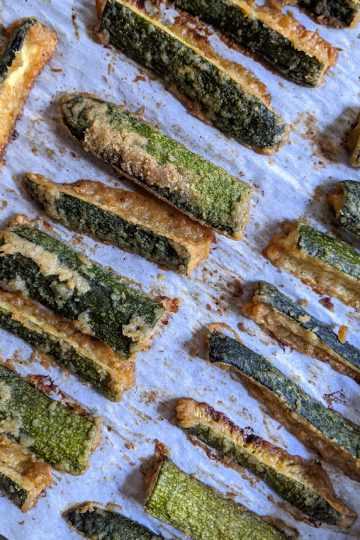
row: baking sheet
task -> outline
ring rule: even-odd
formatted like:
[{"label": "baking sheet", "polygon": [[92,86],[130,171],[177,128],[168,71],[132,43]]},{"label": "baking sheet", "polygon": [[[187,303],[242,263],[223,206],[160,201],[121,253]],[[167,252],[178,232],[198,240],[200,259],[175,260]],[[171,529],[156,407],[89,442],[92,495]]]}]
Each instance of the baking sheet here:
[{"label": "baking sheet", "polygon": [[[15,212],[36,215],[36,209],[21,193],[18,176],[27,171],[41,173],[59,181],[74,181],[81,178],[96,179],[112,185],[120,185],[112,170],[84,153],[79,146],[69,140],[57,121],[56,103],[59,93],[66,91],[88,91],[125,105],[133,111],[144,109],[144,117],[193,150],[254,185],[251,219],[242,242],[234,242],[219,236],[209,259],[189,279],[163,270],[141,258],[69,232],[56,224],[55,229],[84,254],[141,283],[143,288],[180,299],[180,309],[156,337],[150,350],[138,355],[136,387],[125,394],[119,405],[110,403],[74,378],[52,367],[49,372],[57,385],[104,419],[103,442],[91,458],[91,465],[85,476],[73,477],[55,472],[55,483],[32,511],[24,515],[4,497],[0,497],[0,532],[10,540],[54,540],[78,537],[67,528],[59,513],[70,504],[90,500],[118,503],[125,514],[159,531],[167,538],[182,538],[179,533],[145,515],[141,508],[144,490],[140,468],[142,460],[153,453],[155,438],[168,445],[173,459],[180,467],[223,492],[235,494],[238,501],[263,515],[281,519],[298,530],[303,539],[337,539],[360,536],[360,522],[347,535],[324,525],[319,528],[297,521],[285,510],[281,499],[264,484],[248,473],[241,474],[207,458],[206,454],[191,444],[183,433],[172,424],[175,399],[187,396],[207,402],[243,427],[248,426],[272,442],[304,457],[314,456],[282,426],[270,418],[235,377],[205,363],[203,341],[205,325],[219,321],[243,328],[241,336],[246,345],[267,356],[317,399],[359,422],[360,403],[358,386],[323,363],[288,350],[282,350],[255,325],[241,315],[240,306],[244,299],[237,296],[239,279],[244,287],[261,278],[273,282],[291,296],[309,300],[309,312],[338,328],[341,323],[350,327],[348,339],[359,346],[359,317],[334,299],[334,314],[320,305],[318,296],[287,273],[276,270],[260,253],[281,221],[306,215],[321,228],[331,228],[331,217],[322,194],[333,182],[349,178],[359,178],[359,173],[349,167],[342,142],[345,133],[356,116],[359,103],[359,30],[336,30],[320,27],[320,34],[342,50],[338,64],[319,89],[305,89],[288,82],[246,56],[229,49],[215,35],[210,39],[223,55],[251,68],[269,88],[274,106],[293,125],[290,141],[275,157],[260,156],[227,139],[215,129],[194,118],[155,80],[120,53],[97,44],[91,35],[95,19],[93,0],[18,0],[4,0],[0,5],[4,25],[20,17],[33,15],[55,28],[60,38],[55,57],[36,83],[17,128],[17,136],[6,151],[6,163],[1,172],[0,217],[2,226]],[[0,358],[13,360],[15,367],[24,373],[48,373],[25,343],[0,330]],[[331,466],[324,465],[332,480],[337,494],[352,508],[360,510],[360,486]],[[310,30],[318,28],[312,21],[293,9]]]}]

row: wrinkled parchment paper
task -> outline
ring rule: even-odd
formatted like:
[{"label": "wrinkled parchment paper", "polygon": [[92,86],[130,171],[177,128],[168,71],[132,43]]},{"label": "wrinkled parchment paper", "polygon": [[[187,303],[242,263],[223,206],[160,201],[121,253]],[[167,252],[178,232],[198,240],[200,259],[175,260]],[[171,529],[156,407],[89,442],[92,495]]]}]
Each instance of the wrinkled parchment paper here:
[{"label": "wrinkled parchment paper", "polygon": [[[219,321],[242,327],[241,336],[246,345],[265,355],[315,397],[360,423],[359,387],[350,379],[339,374],[324,363],[281,348],[255,325],[241,315],[240,306],[246,296],[240,298],[238,279],[245,288],[258,279],[270,280],[295,299],[308,299],[310,312],[338,329],[340,323],[349,326],[348,340],[359,345],[359,318],[334,299],[334,313],[321,306],[317,295],[290,275],[275,269],[260,253],[282,220],[306,215],[321,228],[332,228],[332,219],[322,193],[333,182],[350,178],[359,178],[359,172],[349,167],[342,143],[343,136],[356,116],[359,103],[359,30],[319,29],[322,36],[341,49],[339,62],[319,89],[306,89],[288,82],[262,65],[228,48],[216,37],[211,38],[216,48],[226,56],[252,69],[269,88],[274,108],[283,114],[292,127],[290,141],[275,157],[260,156],[225,138],[221,133],[191,116],[162,86],[119,52],[97,45],[92,36],[95,15],[94,0],[2,0],[1,13],[5,26],[20,17],[32,15],[55,28],[60,39],[55,57],[39,78],[26,105],[23,117],[17,124],[17,136],[5,152],[6,163],[0,174],[1,226],[15,213],[37,214],[36,207],[20,193],[19,175],[27,171],[41,173],[59,181],[73,181],[83,178],[100,180],[111,185],[121,185],[111,169],[87,155],[65,135],[57,120],[56,103],[59,93],[66,91],[88,91],[128,106],[133,111],[143,108],[146,119],[159,125],[165,132],[229,171],[254,185],[251,220],[242,242],[234,242],[219,236],[209,259],[189,279],[163,270],[139,257],[71,233],[56,224],[56,230],[84,254],[141,283],[143,288],[180,299],[180,310],[155,338],[151,349],[138,355],[136,387],[126,393],[119,404],[112,404],[73,378],[54,368],[48,370],[38,360],[30,361],[31,348],[5,331],[1,331],[0,357],[11,360],[22,373],[50,373],[57,385],[104,419],[103,442],[91,458],[91,466],[84,476],[73,477],[55,472],[55,483],[32,511],[24,515],[4,497],[0,497],[0,532],[11,540],[57,540],[77,537],[59,515],[69,504],[89,500],[117,503],[125,514],[153,528],[168,538],[181,537],[179,533],[147,516],[141,509],[144,489],[140,467],[142,460],[152,454],[155,438],[168,445],[173,459],[180,467],[223,492],[235,494],[238,501],[261,514],[281,519],[297,529],[304,539],[340,539],[349,536],[324,525],[318,528],[294,519],[275,493],[249,473],[240,474],[207,457],[205,453],[191,444],[183,433],[172,424],[175,399],[187,396],[206,401],[243,427],[248,426],[272,442],[304,457],[315,457],[282,426],[270,418],[237,378],[204,362],[203,330],[207,324]],[[331,466],[324,465],[332,480],[337,494],[352,508],[360,510],[360,486]],[[309,29],[318,28],[310,19],[294,10]],[[360,535],[359,521],[350,535]]]}]

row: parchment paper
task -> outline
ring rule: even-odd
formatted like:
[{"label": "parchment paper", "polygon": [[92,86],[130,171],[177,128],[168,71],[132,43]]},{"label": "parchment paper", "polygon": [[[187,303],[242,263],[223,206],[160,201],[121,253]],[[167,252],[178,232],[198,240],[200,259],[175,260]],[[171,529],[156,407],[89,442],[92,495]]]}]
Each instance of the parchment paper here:
[{"label": "parchment paper", "polygon": [[[307,89],[292,84],[253,60],[228,48],[217,38],[212,38],[221,53],[251,68],[269,88],[274,108],[283,114],[292,127],[290,142],[274,157],[260,156],[228,139],[215,129],[194,118],[155,79],[151,79],[122,53],[97,45],[92,36],[95,15],[94,0],[18,0],[2,0],[2,15],[5,26],[20,17],[33,15],[55,28],[60,38],[55,57],[39,78],[26,105],[23,118],[17,124],[17,138],[6,150],[6,164],[1,173],[1,226],[15,213],[37,214],[36,207],[21,194],[18,176],[27,171],[42,173],[57,181],[74,181],[81,178],[96,179],[112,185],[121,185],[111,169],[85,154],[58,126],[56,103],[59,93],[66,91],[88,91],[128,106],[133,111],[143,108],[146,119],[157,124],[168,134],[255,186],[250,223],[241,243],[219,237],[208,261],[197,270],[191,279],[163,270],[139,257],[71,233],[56,225],[56,230],[86,255],[141,283],[144,289],[179,298],[181,302],[179,311],[155,338],[151,349],[138,355],[136,387],[126,393],[119,404],[112,404],[73,377],[53,368],[49,370],[56,384],[104,419],[103,442],[91,458],[91,466],[85,475],[77,477],[55,473],[55,483],[33,510],[24,515],[4,497],[0,497],[0,532],[11,540],[57,540],[75,537],[59,514],[68,504],[90,500],[118,503],[125,514],[161,532],[167,538],[180,538],[180,534],[146,516],[141,507],[144,491],[140,465],[153,451],[155,438],[169,446],[173,459],[180,467],[223,492],[235,494],[238,501],[261,514],[282,519],[298,530],[304,539],[338,539],[348,537],[331,527],[316,528],[292,518],[278,496],[249,473],[240,474],[207,457],[205,453],[191,444],[183,433],[171,423],[175,399],[187,396],[206,401],[243,427],[248,426],[272,442],[304,457],[312,456],[302,444],[283,427],[269,417],[238,380],[226,372],[205,363],[203,341],[205,326],[212,322],[228,322],[234,329],[240,322],[245,330],[240,333],[245,344],[265,355],[315,397],[359,423],[360,402],[358,385],[323,363],[289,350],[283,350],[254,324],[241,315],[240,306],[246,296],[239,298],[237,280],[245,286],[259,279],[270,280],[296,299],[308,299],[310,312],[337,328],[341,323],[350,327],[348,339],[359,346],[359,318],[334,299],[335,313],[328,311],[319,302],[319,296],[290,275],[275,269],[260,253],[281,221],[306,215],[321,229],[332,228],[331,214],[322,195],[313,196],[316,188],[326,188],[334,181],[359,177],[359,173],[349,167],[342,142],[345,133],[356,116],[359,103],[359,30],[339,30],[320,28],[321,35],[342,49],[338,63],[318,89]],[[5,331],[0,331],[0,357],[15,360],[15,365],[23,374],[48,372],[39,361],[30,361],[31,348]],[[338,495],[351,507],[360,510],[360,486],[331,466],[325,465]],[[311,20],[293,9],[310,30],[318,28]],[[360,522],[352,529],[354,537],[360,534]]]}]

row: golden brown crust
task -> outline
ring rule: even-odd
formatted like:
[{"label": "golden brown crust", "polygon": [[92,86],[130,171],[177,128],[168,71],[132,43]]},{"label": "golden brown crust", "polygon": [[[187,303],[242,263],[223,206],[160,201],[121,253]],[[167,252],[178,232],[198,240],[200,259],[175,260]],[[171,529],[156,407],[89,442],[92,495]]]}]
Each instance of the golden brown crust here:
[{"label": "golden brown crust", "polygon": [[[350,164],[354,167],[360,167],[360,114],[357,120],[357,122],[354,128],[350,132],[348,137],[347,144],[350,156]],[[359,18],[360,16],[360,9],[359,11]]]}]

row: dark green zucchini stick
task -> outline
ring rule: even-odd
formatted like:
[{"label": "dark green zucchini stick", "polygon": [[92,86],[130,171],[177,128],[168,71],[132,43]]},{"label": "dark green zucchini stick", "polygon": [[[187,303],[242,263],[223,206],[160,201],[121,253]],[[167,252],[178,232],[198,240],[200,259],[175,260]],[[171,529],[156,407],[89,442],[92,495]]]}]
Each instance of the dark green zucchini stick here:
[{"label": "dark green zucchini stick", "polygon": [[87,94],[78,93],[63,96],[61,107],[63,123],[69,131],[86,150],[114,167],[117,172],[140,185],[193,219],[226,235],[236,239],[241,239],[248,216],[251,188],[201,157],[194,154],[181,144],[166,136],[158,129],[145,121],[139,116],[128,112],[121,107]]},{"label": "dark green zucchini stick", "polygon": [[50,217],[59,221],[70,229],[89,234],[104,241],[109,242],[121,248],[135,253],[159,264],[189,275],[208,256],[214,237],[210,230],[194,222],[186,216],[159,200],[147,195],[108,187],[99,182],[82,180],[72,184],[57,184],[40,175],[28,173],[24,177],[24,183],[31,196]]},{"label": "dark green zucchini stick", "polygon": [[227,325],[215,324],[209,327],[208,336],[208,361],[224,368],[233,370],[240,375],[251,391],[259,400],[264,402],[274,418],[283,424],[310,448],[318,453],[324,460],[332,463],[341,469],[352,479],[360,481],[360,427],[333,410],[327,408],[320,402],[316,400],[274,366],[270,361],[249,349],[240,342],[235,333]]},{"label": "dark green zucchini stick", "polygon": [[92,540],[159,540],[164,537],[155,534],[146,527],[119,513],[93,502],[87,502],[75,506],[64,512],[63,516],[68,522],[72,526],[83,536]]},{"label": "dark green zucchini stick", "polygon": [[101,437],[101,423],[100,418],[81,413],[50,397],[45,393],[25,380],[19,375],[0,363],[0,429],[3,434],[13,439],[30,451],[39,459],[46,462],[61,471],[76,475],[84,473],[88,467],[90,454],[99,444]]},{"label": "dark green zucchini stick", "polygon": [[305,86],[317,86],[321,81],[323,76],[337,61],[338,51],[329,43],[321,38],[318,33],[309,31],[290,15],[285,14],[278,9],[259,6],[247,0],[186,0],[175,0],[175,4],[180,8],[188,11],[218,29],[238,44],[247,48],[292,81]]},{"label": "dark green zucchini stick", "polygon": [[119,400],[123,392],[134,384],[135,358],[125,360],[117,356],[109,346],[100,341],[78,331],[71,322],[51,312],[28,300],[18,293],[7,292],[0,290],[0,326],[25,340],[41,353],[45,354],[62,366],[78,375],[93,386],[111,400]]},{"label": "dark green zucchini stick", "polygon": [[0,491],[4,493],[10,500],[24,512],[33,507],[46,488],[51,484],[52,478],[51,466],[36,460],[17,443],[7,438],[6,436],[0,435]]},{"label": "dark green zucchini stick", "polygon": [[360,17],[360,4],[359,0],[297,0],[297,3],[308,10],[316,18],[319,23],[337,27],[355,27]]},{"label": "dark green zucchini stick", "polygon": [[[208,121],[226,134],[256,151],[268,154],[274,154],[287,140],[289,129],[281,116],[272,109],[263,84],[258,81],[252,73],[237,64],[223,60],[214,50],[207,39],[201,37],[200,32],[188,29],[190,24],[196,30],[198,22],[185,13],[173,23],[163,21],[154,1],[147,11],[146,3],[134,0],[96,0],[100,19],[99,29],[101,42],[109,42],[137,62],[155,72],[188,106],[191,112]],[[182,21],[187,18],[187,25]]]},{"label": "dark green zucchini stick", "polygon": [[343,229],[357,237],[360,241],[360,182],[349,180],[337,184],[335,192],[329,195],[329,201],[335,211],[337,222]]},{"label": "dark green zucchini stick", "polygon": [[285,225],[281,233],[273,237],[269,245],[263,253],[275,266],[285,269],[293,274],[320,294],[325,294],[336,297],[344,303],[352,306],[360,311],[360,254],[344,242],[320,232],[305,222],[294,222]]},{"label": "dark green zucchini stick", "polygon": [[50,60],[55,51],[57,40],[56,33],[33,18],[26,18],[18,21],[7,29],[9,40],[0,58],[0,108],[1,112],[0,133],[0,158],[3,153],[6,145],[14,129],[16,122],[23,110],[24,105],[32,87],[41,71]]},{"label": "dark green zucchini stick", "polygon": [[330,327],[311,315],[300,306],[282,293],[271,284],[264,282],[260,282],[252,298],[243,308],[244,313],[256,322],[269,334],[285,345],[289,345],[303,353],[309,354],[331,364],[339,372],[351,377],[360,383],[360,350],[349,343],[344,343],[340,341],[338,336]]},{"label": "dark green zucchini stick", "polygon": [[206,403],[201,403],[189,398],[185,398],[178,401],[176,407],[176,419],[177,425],[191,435],[195,436],[204,444],[217,450],[219,457],[229,463],[239,465],[246,468],[259,477],[278,493],[285,500],[313,519],[346,528],[350,527],[354,522],[357,516],[355,512],[349,509],[337,499],[330,480],[327,474],[318,461],[310,461],[289,453],[256,435],[250,428],[243,429],[236,425],[225,415],[215,410]]},{"label": "dark green zucchini stick", "polygon": [[178,468],[169,458],[156,453],[151,469],[147,472],[146,481],[148,488],[144,507],[147,512],[154,517],[173,526],[194,540],[213,540],[217,539],[236,540],[271,540],[278,540],[286,538],[285,534],[242,505],[236,503],[232,500],[224,498],[221,494]]},{"label": "dark green zucchini stick", "polygon": [[360,114],[355,125],[351,131],[347,140],[347,145],[349,153],[350,161],[351,165],[356,168],[360,167]]},{"label": "dark green zucchini stick", "polygon": [[129,281],[122,277],[105,269],[69,248],[66,244],[35,226],[32,221],[22,216],[17,216],[1,234],[0,257],[0,282],[7,287],[21,292],[74,322],[79,330],[94,336],[108,344],[121,356],[128,358],[137,350],[143,347],[154,331],[156,326],[164,314],[163,306],[149,296],[129,285]]}]

